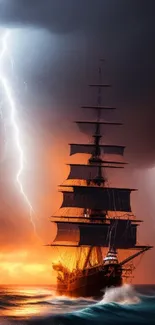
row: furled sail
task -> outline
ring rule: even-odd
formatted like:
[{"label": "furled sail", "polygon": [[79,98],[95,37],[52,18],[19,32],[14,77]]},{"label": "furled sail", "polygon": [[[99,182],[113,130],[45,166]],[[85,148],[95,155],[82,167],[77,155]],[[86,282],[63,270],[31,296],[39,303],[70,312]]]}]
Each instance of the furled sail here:
[{"label": "furled sail", "polygon": [[94,87],[101,88],[99,87],[104,88],[108,88],[112,86],[109,84],[103,84],[99,83],[101,84],[91,84],[88,86],[93,87]]},{"label": "furled sail", "polygon": [[57,223],[57,234],[53,244],[60,244],[64,243],[69,246],[71,242],[75,244],[75,246],[101,246],[108,247],[110,241],[111,245],[113,245],[117,248],[130,248],[135,247],[136,243],[136,234],[137,228],[135,224],[132,224],[130,220],[119,220],[119,224],[117,221],[113,221],[109,224],[99,224],[101,225],[93,224],[78,223],[74,224],[68,223],[63,222]]},{"label": "furled sail", "polygon": [[100,110],[98,109],[103,110],[114,110],[117,108],[115,107],[101,106],[94,106],[88,105],[90,106],[86,105],[88,106],[81,106],[81,108],[91,109]]},{"label": "furled sail", "polygon": [[[72,155],[78,153],[93,154],[94,151],[95,153],[95,145],[93,144],[70,144],[70,155]],[[115,155],[119,155],[123,156],[124,152],[125,146],[113,145],[100,145],[101,153],[102,154]]]},{"label": "furled sail", "polygon": [[100,210],[111,211],[120,211],[131,212],[130,199],[130,194],[132,190],[131,189],[109,188],[101,187],[73,186],[73,192],[70,192],[65,190],[61,190],[63,193],[63,202],[61,207],[71,207],[84,208]]},{"label": "furled sail", "polygon": [[76,123],[80,125],[81,124],[86,124],[97,125],[95,124],[102,125],[118,125],[116,126],[121,125],[123,124],[119,122],[115,122],[103,121],[76,121]]}]

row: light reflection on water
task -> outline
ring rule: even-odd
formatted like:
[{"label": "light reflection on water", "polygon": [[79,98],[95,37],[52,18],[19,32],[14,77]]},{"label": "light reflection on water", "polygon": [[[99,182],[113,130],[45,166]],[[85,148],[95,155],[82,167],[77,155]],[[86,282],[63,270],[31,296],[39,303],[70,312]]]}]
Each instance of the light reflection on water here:
[{"label": "light reflection on water", "polygon": [[41,325],[45,324],[56,325],[64,324],[85,325],[90,324],[94,325],[111,324],[123,325],[125,324],[154,325],[155,313],[155,286],[140,286],[140,288],[136,290],[131,286],[121,286],[123,287],[107,289],[102,300],[98,301],[83,298],[73,299],[66,297],[57,297],[52,287],[0,287],[0,325]]},{"label": "light reflection on water", "polygon": [[78,300],[73,298],[69,298],[64,296],[58,297],[52,287],[16,287],[14,286],[10,287],[2,286],[0,289],[0,317],[12,319],[16,318],[21,319],[28,319],[34,316],[35,317],[54,314],[58,314],[75,310],[78,310],[85,307],[94,302],[93,300],[81,299]]}]

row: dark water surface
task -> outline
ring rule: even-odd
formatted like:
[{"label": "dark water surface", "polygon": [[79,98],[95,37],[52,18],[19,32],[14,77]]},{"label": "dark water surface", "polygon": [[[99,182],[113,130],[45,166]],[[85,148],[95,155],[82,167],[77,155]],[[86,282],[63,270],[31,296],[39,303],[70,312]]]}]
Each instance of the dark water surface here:
[{"label": "dark water surface", "polygon": [[63,296],[60,297],[56,296],[52,287],[35,286],[37,287],[1,286],[0,289],[0,325],[15,325],[13,324],[22,325],[30,324],[37,325],[49,325],[70,325],[105,324],[118,325],[129,324],[142,324],[155,325],[155,285],[149,286],[136,286],[134,287],[126,285],[120,288],[112,289],[107,290],[103,298],[99,302],[93,299],[86,299],[82,298],[74,299]]}]

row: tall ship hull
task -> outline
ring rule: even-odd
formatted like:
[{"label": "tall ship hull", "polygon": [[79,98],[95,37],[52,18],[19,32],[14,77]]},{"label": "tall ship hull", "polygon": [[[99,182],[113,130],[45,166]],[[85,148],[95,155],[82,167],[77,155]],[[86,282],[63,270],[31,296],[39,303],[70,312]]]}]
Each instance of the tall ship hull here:
[{"label": "tall ship hull", "polygon": [[[104,127],[110,126],[119,126],[123,123],[107,121],[102,118],[102,113],[108,112],[112,112],[115,108],[102,105],[102,90],[111,86],[102,82],[102,70],[99,66],[99,79],[97,83],[89,86],[97,90],[97,105],[82,106],[86,113],[90,110],[96,113],[96,120],[75,121],[80,128],[92,129],[92,141],[88,143],[70,143],[70,155],[80,154],[80,159],[80,163],[70,163],[70,172],[66,181],[60,187],[60,191],[63,195],[63,201],[61,206],[55,215],[51,217],[51,221],[57,225],[57,233],[53,242],[47,245],[57,249],[56,259],[53,263],[53,268],[57,275],[57,294],[62,295],[92,297],[102,296],[105,288],[113,286],[120,286],[129,279],[132,279],[132,273],[135,267],[134,260],[152,247],[137,244],[137,228],[142,220],[137,220],[131,209],[130,195],[136,189],[115,187],[111,187],[107,175],[109,170],[115,170],[119,173],[126,164],[123,157],[124,155],[125,146],[116,144],[106,144],[102,142]],[[81,157],[87,157],[87,164]]]},{"label": "tall ship hull", "polygon": [[122,282],[122,276],[121,267],[118,266],[118,268],[114,269],[113,272],[104,269],[103,265],[99,265],[101,266],[93,267],[82,272],[75,274],[73,274],[68,282],[68,278],[66,282],[67,283],[62,283],[62,282],[58,277],[57,282],[57,294],[60,295],[65,295],[73,297],[99,297],[103,296],[103,292],[105,288],[109,287],[114,286],[114,287],[121,286]]}]

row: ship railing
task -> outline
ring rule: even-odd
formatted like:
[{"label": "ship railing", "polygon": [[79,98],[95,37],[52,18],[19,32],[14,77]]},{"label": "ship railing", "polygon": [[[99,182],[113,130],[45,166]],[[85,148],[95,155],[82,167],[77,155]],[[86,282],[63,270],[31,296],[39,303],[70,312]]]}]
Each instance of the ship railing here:
[{"label": "ship railing", "polygon": [[69,283],[74,282],[76,276],[78,276],[80,278],[84,276],[87,276],[89,272],[89,276],[90,275],[97,273],[100,269],[101,272],[103,269],[103,265],[98,265],[100,266],[93,267],[88,269],[87,267],[85,270],[76,270],[71,273],[69,277],[69,282],[71,282]]}]

